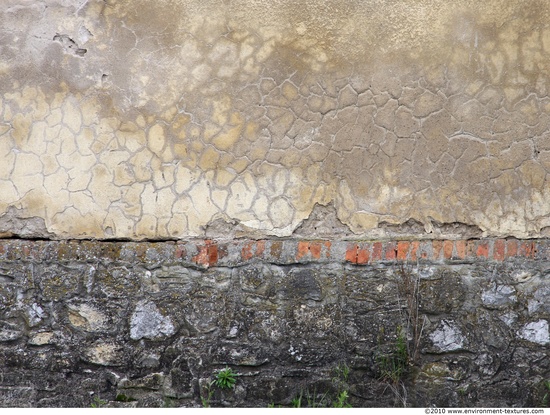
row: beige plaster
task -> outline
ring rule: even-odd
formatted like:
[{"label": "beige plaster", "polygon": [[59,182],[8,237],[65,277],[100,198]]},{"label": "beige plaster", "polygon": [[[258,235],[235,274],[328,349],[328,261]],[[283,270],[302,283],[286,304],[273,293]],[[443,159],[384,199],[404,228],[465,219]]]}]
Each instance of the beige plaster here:
[{"label": "beige plaster", "polygon": [[0,49],[3,57],[0,69],[0,190],[0,232],[18,234],[1,215],[14,209],[20,218],[43,218],[45,227],[34,232],[62,238],[185,238],[205,235],[209,225],[220,219],[238,227],[244,234],[288,236],[310,215],[316,204],[335,206],[337,218],[357,237],[385,237],[390,226],[413,222],[422,224],[426,233],[450,223],[478,227],[484,236],[540,237],[550,235],[550,104],[549,93],[550,7],[546,1],[490,0],[483,2],[431,0],[400,1],[244,0],[237,1],[129,0],[48,1],[6,0],[0,14]]}]

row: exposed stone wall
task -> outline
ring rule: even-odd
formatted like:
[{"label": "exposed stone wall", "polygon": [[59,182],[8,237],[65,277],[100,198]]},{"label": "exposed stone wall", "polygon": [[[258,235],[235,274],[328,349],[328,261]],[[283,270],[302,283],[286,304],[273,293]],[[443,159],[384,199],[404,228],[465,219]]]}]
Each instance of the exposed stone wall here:
[{"label": "exposed stone wall", "polygon": [[[331,242],[324,240],[245,240],[220,243],[211,240],[180,243],[5,241],[0,242],[0,406],[90,406],[98,396],[105,406],[201,406],[201,396],[213,406],[290,406],[297,397],[331,406],[340,392],[346,391],[353,406],[514,406],[540,406],[550,370],[549,302],[550,246],[548,241],[483,240],[459,241],[392,241],[384,243]],[[217,371],[228,366],[239,375],[234,390],[223,391],[213,385],[210,399],[206,388]],[[400,366],[395,359],[399,336],[408,345],[407,362]],[[389,379],[393,363],[404,370],[394,381]],[[350,368],[347,376],[341,375],[344,367]]]},{"label": "exposed stone wall", "polygon": [[484,236],[548,237],[550,205],[549,87],[550,7],[547,1],[517,0],[472,2],[464,0],[381,1],[257,0],[235,1],[132,0],[46,1],[5,0],[0,14],[0,87],[3,93],[0,102],[0,231],[7,235],[71,238],[171,238],[204,237],[207,232],[288,236],[319,206],[333,205],[338,219],[350,234],[385,238],[394,225],[413,224],[409,236],[445,234],[447,226],[458,223]]}]

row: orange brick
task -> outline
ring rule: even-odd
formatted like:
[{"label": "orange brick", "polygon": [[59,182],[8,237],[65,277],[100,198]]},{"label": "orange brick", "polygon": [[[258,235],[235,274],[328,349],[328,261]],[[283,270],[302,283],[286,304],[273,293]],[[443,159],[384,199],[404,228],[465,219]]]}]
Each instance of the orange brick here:
[{"label": "orange brick", "polygon": [[477,247],[476,254],[477,257],[483,257],[488,258],[489,256],[489,246],[487,242],[480,242]]},{"label": "orange brick", "polygon": [[326,249],[326,257],[329,258],[330,258],[331,254],[330,250],[331,248],[331,243],[330,241],[326,241],[324,244],[324,245]]},{"label": "orange brick", "polygon": [[250,260],[253,256],[252,248],[253,246],[253,242],[249,242],[245,243],[241,251],[241,258],[244,260]]},{"label": "orange brick", "polygon": [[388,242],[386,245],[385,255],[385,259],[388,260],[394,260],[396,259],[397,249],[396,244],[393,242]]},{"label": "orange brick", "polygon": [[314,259],[320,259],[322,246],[320,243],[311,243],[309,247],[309,250],[311,254]]},{"label": "orange brick", "polygon": [[440,258],[440,254],[443,244],[443,242],[439,240],[435,240],[432,242],[433,254],[433,260],[436,260]]},{"label": "orange brick", "polygon": [[399,241],[397,245],[397,259],[403,261],[407,260],[407,257],[410,246],[410,243],[406,241]]},{"label": "orange brick", "polygon": [[192,260],[196,263],[205,267],[208,267],[210,264],[210,247],[208,244],[209,242],[207,241],[207,245],[199,246],[199,250],[198,254],[193,257]]},{"label": "orange brick", "polygon": [[493,253],[493,259],[499,261],[503,261],[505,258],[505,251],[506,245],[504,240],[500,239],[499,239],[494,242]]},{"label": "orange brick", "polygon": [[358,262],[357,261],[357,252],[358,248],[356,244],[349,244],[347,248],[346,253],[345,260],[354,263]]},{"label": "orange brick", "polygon": [[208,247],[208,264],[209,266],[214,265],[217,263],[218,259],[218,249],[217,245],[211,245],[209,246]]},{"label": "orange brick", "polygon": [[259,241],[257,241],[256,246],[256,256],[262,256],[265,250],[265,241],[263,240]]},{"label": "orange brick", "polygon": [[359,264],[364,264],[368,263],[369,259],[369,252],[367,248],[361,248],[363,249],[358,249],[357,252],[356,262]]},{"label": "orange brick", "polygon": [[372,261],[378,261],[382,259],[382,243],[380,242],[376,242],[373,244],[372,257]]},{"label": "orange brick", "polygon": [[457,257],[460,259],[464,259],[466,256],[466,241],[462,240],[457,240],[459,241],[455,241],[455,245]]},{"label": "orange brick", "polygon": [[509,257],[514,257],[517,255],[518,251],[517,241],[512,239],[513,240],[508,240],[506,243],[506,256]]},{"label": "orange brick", "polygon": [[309,251],[310,244],[307,242],[299,241],[301,242],[298,242],[296,259],[298,260],[307,255],[308,255]]},{"label": "orange brick", "polygon": [[453,241],[447,240],[443,242],[443,246],[444,258],[446,259],[450,259],[452,258],[453,250]]},{"label": "orange brick", "polygon": [[533,257],[533,252],[534,244],[531,242],[522,242],[520,245],[519,254],[522,256],[529,258]]}]

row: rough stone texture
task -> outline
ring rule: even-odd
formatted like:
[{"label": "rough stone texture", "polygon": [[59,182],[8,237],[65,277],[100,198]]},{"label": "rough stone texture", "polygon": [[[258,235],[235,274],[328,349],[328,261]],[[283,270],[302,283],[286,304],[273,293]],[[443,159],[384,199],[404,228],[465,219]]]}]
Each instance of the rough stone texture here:
[{"label": "rough stone texture", "polygon": [[381,238],[401,234],[451,237],[468,231],[468,236],[548,237],[550,226],[549,146],[550,104],[549,98],[550,4],[537,0],[488,0],[483,2],[434,0],[401,1],[241,0],[237,1],[169,0],[4,0],[0,12],[0,158],[0,234],[30,237],[156,239],[234,235],[289,235],[308,218],[318,218],[315,207],[331,206],[334,216],[329,222],[347,234]]},{"label": "rough stone texture", "polygon": [[[89,406],[99,397],[109,407],[199,406],[216,372],[227,366],[239,374],[235,390],[225,391],[212,386],[211,406],[289,406],[296,397],[330,406],[342,390],[348,391],[352,406],[448,406],[535,407],[542,403],[542,384],[550,375],[549,293],[550,285],[550,241],[496,240],[444,241],[331,242],[324,240],[234,240],[225,244],[210,240],[179,243],[0,240],[0,406],[44,407]],[[406,336],[410,352],[405,371],[395,384],[389,380],[387,359],[395,359],[399,336]],[[341,376],[344,363],[349,369],[349,377]]]},{"label": "rough stone texture", "polygon": [[[348,391],[353,406],[537,406],[542,400],[542,381],[550,379],[549,355],[550,172],[550,3],[540,0],[418,0],[414,1],[374,0],[1,0],[0,31],[0,239],[0,259],[0,406],[87,406],[105,401],[108,406],[198,406],[205,397],[215,406],[288,406],[298,395],[330,406],[341,391]],[[228,365],[241,375],[233,392],[209,387],[216,371]]]}]

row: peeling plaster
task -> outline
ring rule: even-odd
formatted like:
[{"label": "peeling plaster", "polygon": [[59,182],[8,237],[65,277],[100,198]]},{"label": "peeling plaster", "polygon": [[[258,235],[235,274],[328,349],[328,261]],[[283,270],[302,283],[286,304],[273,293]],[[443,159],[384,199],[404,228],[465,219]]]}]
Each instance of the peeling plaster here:
[{"label": "peeling plaster", "polygon": [[87,1],[76,4],[8,1],[0,14],[0,47],[4,58],[0,68],[0,156],[0,226],[1,235],[66,238],[178,239],[204,236],[218,218],[237,225],[247,235],[289,236],[300,229],[318,206],[334,206],[334,215],[324,227],[359,238],[422,235],[429,237],[542,237],[550,226],[550,150],[547,133],[550,127],[549,70],[546,57],[550,51],[549,5],[535,1],[446,2],[441,0],[407,3],[307,0],[303,2],[250,0],[231,2],[167,1]]}]

